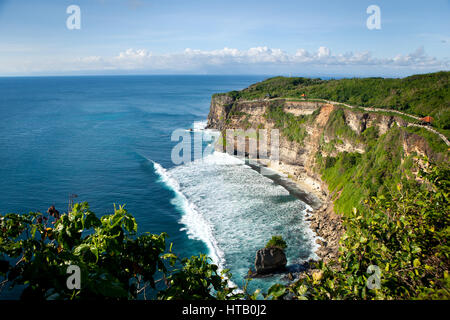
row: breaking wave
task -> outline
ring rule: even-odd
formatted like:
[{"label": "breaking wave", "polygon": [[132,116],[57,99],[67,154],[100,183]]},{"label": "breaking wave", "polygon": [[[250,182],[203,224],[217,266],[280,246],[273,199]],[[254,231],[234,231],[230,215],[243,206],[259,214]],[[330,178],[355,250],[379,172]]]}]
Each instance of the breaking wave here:
[{"label": "breaking wave", "polygon": [[[234,282],[240,285],[244,283],[248,270],[253,266],[256,251],[264,246],[273,235],[282,235],[288,245],[287,251],[288,265],[295,266],[316,257],[314,252],[317,247],[314,241],[314,236],[305,219],[309,206],[290,195],[286,189],[249,167],[241,160],[227,154],[215,152],[205,158],[166,170],[157,163],[153,162],[155,171],[159,176],[161,182],[174,191],[175,196],[170,202],[179,209],[181,215],[180,222],[189,237],[203,241],[208,247],[211,258],[221,269],[226,268],[231,270]],[[254,280],[259,288],[268,286],[268,280]]]}]

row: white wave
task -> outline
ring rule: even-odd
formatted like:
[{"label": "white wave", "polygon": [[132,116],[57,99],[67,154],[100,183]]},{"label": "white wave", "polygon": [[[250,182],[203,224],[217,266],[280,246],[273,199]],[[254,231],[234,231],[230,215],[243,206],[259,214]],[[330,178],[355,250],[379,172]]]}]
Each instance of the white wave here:
[{"label": "white wave", "polygon": [[[188,200],[194,205],[198,216],[188,214],[184,215],[181,221],[198,238],[205,238],[214,239],[214,248],[223,254],[222,263],[225,267],[230,268],[234,279],[243,280],[249,268],[253,266],[256,251],[265,245],[273,235],[282,234],[288,243],[288,263],[293,264],[299,264],[313,256],[314,236],[303,219],[305,212],[308,208],[303,202],[291,196],[285,188],[276,184],[270,179],[256,172],[246,165],[244,161],[224,153],[215,152],[199,160],[172,168],[167,173],[180,184],[180,189]],[[203,221],[210,227],[207,233],[202,230],[198,230],[194,218]],[[200,232],[207,236],[199,236]]]},{"label": "white wave", "polygon": [[180,210],[183,214],[180,221],[187,228],[181,228],[180,231],[186,231],[189,238],[203,241],[207,246],[209,250],[209,255],[215,264],[217,264],[222,270],[225,262],[223,253],[219,248],[213,236],[212,227],[208,222],[204,220],[201,214],[197,210],[196,206],[188,201],[184,194],[180,190],[180,184],[168,174],[167,170],[158,163],[152,160],[150,160],[153,164],[155,171],[159,176],[161,181],[169,188],[175,192],[175,198],[171,200],[171,203]]},{"label": "white wave", "polygon": [[185,131],[194,132],[198,132],[207,131],[210,129],[206,129],[207,124],[207,120],[202,120],[204,121],[194,121],[190,129],[189,129]]},{"label": "white wave", "polygon": [[[256,251],[265,245],[273,235],[282,235],[288,244],[287,255],[289,265],[296,265],[317,257],[314,253],[318,246],[315,242],[316,237],[304,219],[311,209],[308,205],[290,195],[286,189],[247,166],[243,160],[224,153],[215,152],[201,159],[166,170],[160,165],[152,161],[156,172],[160,178],[161,183],[174,191],[175,197],[170,201],[182,212],[180,222],[183,226],[181,230],[186,231],[189,237],[203,241],[207,246],[212,260],[220,269],[229,268],[233,275],[233,280],[240,285],[244,283],[248,269],[253,266]],[[253,284],[258,283],[258,286],[265,286],[266,280],[253,280]]]},{"label": "white wave", "polygon": [[[309,228],[305,228],[305,231],[308,236],[309,239],[312,239],[312,243],[313,251],[308,259],[309,260],[310,259],[318,261],[320,258],[316,253],[320,246],[316,241],[317,240],[325,241],[325,239],[324,238],[319,236],[314,232],[310,226],[312,224],[309,222],[305,221],[305,223],[308,227]],[[287,174],[273,168],[263,167],[260,168],[264,169],[267,174],[276,174],[286,179],[290,179]],[[314,212],[313,208],[307,204],[305,202],[304,204],[305,208],[302,212],[305,218],[310,217]]]},{"label": "white wave", "polygon": [[[232,165],[244,165],[245,163],[243,160],[225,153],[214,151],[213,153],[207,156],[202,159],[203,163],[207,165],[217,165],[221,166]],[[197,164],[194,161],[193,165]]]},{"label": "white wave", "polygon": [[193,124],[193,130],[204,130],[206,128],[207,124],[207,120],[202,120],[204,121],[195,121]]}]

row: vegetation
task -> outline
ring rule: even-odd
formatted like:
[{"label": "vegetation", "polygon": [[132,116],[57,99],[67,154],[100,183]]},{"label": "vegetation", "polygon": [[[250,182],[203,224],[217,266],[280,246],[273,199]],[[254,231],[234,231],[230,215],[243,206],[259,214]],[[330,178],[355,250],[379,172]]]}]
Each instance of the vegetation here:
[{"label": "vegetation", "polygon": [[355,132],[346,124],[345,119],[344,110],[341,108],[337,108],[331,112],[326,128],[325,132],[330,136],[336,136],[340,138],[345,138],[354,143],[362,142],[359,135]]},{"label": "vegetation", "polygon": [[[172,252],[171,247],[166,251],[166,234],[159,235],[146,233],[137,237],[137,224],[134,218],[122,207],[115,209],[113,214],[98,218],[89,209],[87,203],[75,205],[68,214],[59,215],[56,210],[49,210],[49,214],[33,213],[0,215],[0,277],[5,278],[1,282],[2,286],[22,288],[20,299],[127,299],[146,298],[148,293],[152,298],[172,300],[177,299],[212,299],[223,298],[232,299],[242,297],[233,293],[226,279],[230,276],[226,270],[220,273],[217,266],[210,264],[206,255],[195,256],[189,259],[180,259]],[[67,270],[69,265],[79,266],[81,273],[81,289],[69,289],[65,282],[68,277]]]},{"label": "vegetation", "polygon": [[367,200],[362,210],[353,209],[342,217],[347,231],[341,239],[341,253],[338,261],[328,264],[318,263],[317,268],[314,272],[293,284],[277,297],[280,298],[291,292],[299,299],[450,299],[450,278],[448,273],[450,253],[450,210],[449,203],[450,171],[448,166],[436,166],[425,162],[426,169],[420,171],[420,176],[425,183],[399,184],[385,196],[372,197]]},{"label": "vegetation", "polygon": [[440,137],[433,133],[423,128],[417,127],[407,127],[406,129],[408,132],[416,134],[421,136],[425,138],[426,139],[428,144],[434,152],[441,153],[445,153],[447,152],[449,148]]},{"label": "vegetation", "polygon": [[325,99],[357,106],[383,108],[397,110],[418,116],[432,116],[435,120],[434,125],[438,128],[446,130],[450,129],[450,72],[439,72],[430,74],[416,75],[401,79],[367,78],[342,79],[338,80],[328,80],[301,78],[274,77],[253,85],[241,91],[236,91],[227,94],[237,99],[247,100],[280,97],[287,98],[302,98],[302,94],[306,94],[307,99]]},{"label": "vegetation", "polygon": [[[415,177],[412,170],[414,154],[406,155],[403,148],[404,137],[409,134],[418,134],[425,138],[436,156],[443,163],[447,149],[445,143],[437,136],[422,128],[405,128],[393,127],[386,133],[380,136],[376,126],[369,127],[359,135],[346,124],[343,108],[336,108],[330,115],[324,130],[324,134],[335,139],[325,143],[323,135],[316,158],[316,170],[320,173],[322,178],[328,185],[329,190],[334,194],[334,208],[337,213],[343,214],[351,212],[352,208],[363,209],[363,200],[371,197],[384,195],[394,186],[401,182],[405,183]],[[343,140],[350,141],[352,145],[361,147],[365,153],[353,152],[336,152],[336,145],[343,144]]]},{"label": "vegetation", "polygon": [[239,91],[232,91],[227,93],[217,94],[215,95],[227,95],[235,99],[250,100],[256,99],[284,97],[298,97],[298,88],[311,85],[323,83],[323,80],[318,79],[298,78],[274,77],[252,85],[246,89]]},{"label": "vegetation", "polygon": [[[366,151],[362,154],[355,152],[351,153],[345,152],[338,153],[335,157],[330,156],[326,157],[319,151],[317,155],[317,164],[323,180],[327,182],[330,192],[335,193],[335,211],[342,214],[349,212],[354,208],[362,209],[362,200],[374,196],[382,195],[402,180],[403,172],[407,171],[410,161],[403,161],[404,156],[401,136],[403,129],[399,128],[393,128],[377,139],[378,131],[373,127],[365,131],[361,136],[353,138],[356,134],[345,124],[341,123],[339,110],[331,115],[325,131],[333,130],[338,137],[347,139],[351,141],[359,141],[364,144]],[[326,144],[321,147],[329,152],[330,147]]]},{"label": "vegetation", "polygon": [[281,130],[281,133],[289,139],[289,140],[294,141],[302,145],[307,135],[307,132],[304,126],[301,126],[308,120],[308,116],[297,116],[284,112],[282,104],[273,103],[268,109],[265,115],[266,119],[274,122],[276,128]]},{"label": "vegetation", "polygon": [[270,239],[266,245],[266,248],[281,248],[279,249],[285,250],[287,247],[287,245],[282,236],[276,235]]},{"label": "vegetation", "polygon": [[[335,211],[341,214],[346,233],[341,240],[341,254],[338,260],[327,264],[319,263],[314,270],[290,286],[275,285],[269,291],[266,297],[281,299],[288,297],[296,299],[450,299],[449,256],[449,169],[447,160],[448,148],[438,136],[422,128],[413,127],[401,128],[395,126],[381,136],[376,126],[370,126],[359,135],[346,124],[344,106],[337,106],[330,115],[324,129],[316,159],[317,169],[333,194]],[[246,100],[271,97],[298,98],[305,92],[308,98],[323,98],[349,104],[393,109],[420,116],[433,115],[441,132],[448,130],[449,108],[448,71],[434,74],[417,76],[402,79],[351,79],[307,82],[296,78],[273,78],[234,94],[234,98]],[[305,136],[302,129],[310,116],[296,116],[284,112],[282,98],[273,101],[265,116],[290,140],[303,144]],[[405,154],[403,140],[412,135],[424,137],[433,154],[433,161],[419,160],[417,154]],[[337,152],[337,146],[346,142],[362,148],[364,152]],[[409,121],[408,117],[389,113]],[[325,143],[325,137],[333,139]]]}]

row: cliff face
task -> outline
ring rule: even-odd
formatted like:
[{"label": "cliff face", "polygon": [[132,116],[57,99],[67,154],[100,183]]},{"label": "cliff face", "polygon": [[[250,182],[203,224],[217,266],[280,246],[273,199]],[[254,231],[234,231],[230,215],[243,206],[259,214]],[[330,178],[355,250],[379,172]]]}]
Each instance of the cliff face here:
[{"label": "cliff face", "polygon": [[[212,98],[207,128],[216,129],[220,131],[228,129],[238,129],[242,130],[255,129],[268,129],[269,132],[276,127],[275,122],[267,118],[268,109],[275,104],[282,107],[284,112],[295,116],[316,114],[313,121],[299,124],[305,128],[307,135],[302,144],[291,140],[281,133],[280,140],[280,159],[283,164],[299,166],[311,176],[318,177],[312,169],[316,153],[320,151],[324,156],[334,156],[340,152],[365,152],[365,144],[358,140],[340,135],[329,128],[329,122],[331,113],[338,108],[342,108],[345,125],[353,131],[355,136],[359,136],[368,129],[374,127],[381,136],[393,127],[407,127],[407,122],[399,117],[373,113],[369,113],[351,110],[329,104],[318,102],[287,101],[282,99],[274,100],[242,101],[236,101],[231,97],[223,95]],[[431,149],[425,138],[415,134],[405,132],[401,137],[405,153],[417,152],[421,155],[425,155],[431,158],[436,158],[441,156]],[[319,145],[328,142],[339,139],[339,144],[335,145],[334,150],[329,153],[319,149]],[[234,137],[235,144],[238,138]]]},{"label": "cliff face", "polygon": [[224,128],[225,121],[232,107],[234,100],[233,98],[224,95],[220,96],[216,95],[217,96],[213,96],[211,103],[210,110],[208,117],[207,127],[216,129],[221,130]]},{"label": "cliff face", "polygon": [[[261,160],[264,164],[288,175],[306,190],[313,193],[322,200],[323,206],[308,218],[313,231],[326,241],[320,241],[321,248],[317,254],[325,260],[337,257],[338,251],[338,243],[343,230],[340,215],[334,213],[332,197],[337,196],[330,193],[327,185],[322,179],[316,165],[318,153],[324,157],[335,156],[342,152],[359,153],[366,153],[366,145],[360,137],[371,128],[377,132],[377,136],[383,135],[394,127],[406,127],[408,123],[401,118],[375,113],[367,113],[329,104],[318,102],[274,100],[242,101],[237,101],[230,97],[222,95],[212,97],[211,107],[208,119],[208,128],[224,131],[228,129],[239,129],[243,130],[254,129],[267,129],[270,137],[270,131],[276,128],[280,130],[279,147],[279,163],[272,163],[267,160]],[[306,116],[307,120],[298,123],[304,130],[302,141],[296,140],[286,135],[279,123],[268,115],[274,107],[286,114],[298,117]],[[420,136],[403,132],[400,138],[406,156],[413,152],[433,158],[435,155],[424,138]],[[237,144],[238,137],[226,135],[226,144]],[[250,140],[255,139],[247,136],[247,147]]]},{"label": "cliff face", "polygon": [[[241,102],[227,96],[214,96],[211,103],[211,107],[208,119],[208,128],[216,129],[222,131],[227,129],[256,130],[264,128],[269,131],[277,127],[275,122],[267,118],[268,109],[275,104],[282,107],[284,112],[296,116],[317,114],[312,121],[300,124],[305,128],[307,134],[302,144],[289,139],[280,131],[280,149],[279,153],[282,170],[300,180],[312,180],[324,194],[328,194],[327,188],[323,188],[324,185],[314,167],[317,151],[324,156],[334,156],[341,152],[353,152],[364,153],[366,145],[357,139],[340,135],[330,127],[330,115],[338,106],[317,102],[286,101],[282,99],[276,100],[262,100],[250,102],[246,101]],[[375,127],[379,135],[383,135],[394,126],[401,127],[406,127],[407,123],[403,118],[373,113],[366,113],[342,108],[345,125],[353,131],[356,138],[371,127]],[[418,135],[405,133],[402,137],[405,154],[415,152],[432,158],[436,157],[424,138]],[[336,140],[340,142],[334,145],[334,149],[328,152],[318,147]],[[237,137],[227,137],[227,142],[237,143]]]}]

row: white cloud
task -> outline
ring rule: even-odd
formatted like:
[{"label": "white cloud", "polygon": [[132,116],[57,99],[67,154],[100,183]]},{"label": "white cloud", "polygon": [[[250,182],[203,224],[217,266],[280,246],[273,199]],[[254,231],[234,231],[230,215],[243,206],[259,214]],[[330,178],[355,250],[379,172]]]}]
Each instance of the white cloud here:
[{"label": "white cloud", "polygon": [[112,60],[120,63],[115,66],[120,69],[126,67],[121,63],[127,62],[126,66],[143,67],[176,69],[181,67],[188,68],[194,68],[204,66],[218,66],[238,64],[288,64],[292,65],[311,64],[322,65],[320,64],[374,66],[372,65],[387,66],[432,67],[436,67],[449,68],[449,60],[441,61],[426,54],[423,47],[418,48],[415,52],[404,55],[398,55],[392,58],[374,58],[369,51],[361,52],[332,55],[331,50],[325,46],[320,47],[316,53],[311,53],[304,49],[298,49],[294,55],[289,54],[279,49],[273,49],[265,46],[251,48],[247,50],[242,50],[227,48],[209,51],[188,49],[181,53],[158,55],[153,55],[145,50],[136,50],[130,49],[120,54]]},{"label": "white cloud", "polygon": [[321,46],[318,51],[317,55],[319,59],[326,58],[330,57],[331,53],[330,49],[326,47]]},{"label": "white cloud", "polygon": [[117,58],[120,59],[124,59],[131,58],[135,59],[137,58],[139,59],[151,57],[151,53],[144,49],[135,50],[133,49],[129,49],[124,52],[121,52]]},{"label": "white cloud", "polygon": [[[423,47],[419,47],[417,50],[412,53],[405,55],[397,55],[393,60],[394,64],[401,66],[407,66],[412,65],[419,66],[438,65],[441,63],[439,60],[433,57],[427,56]],[[447,64],[447,69],[449,65],[448,61],[447,60],[446,66]]]},{"label": "white cloud", "polygon": [[290,54],[280,49],[263,46],[243,50],[228,48],[213,50],[202,50],[186,48],[183,52],[164,54],[155,54],[145,49],[128,49],[112,57],[91,56],[50,62],[22,64],[14,70],[14,63],[0,65],[0,73],[19,72],[26,70],[30,72],[73,72],[94,71],[98,73],[104,71],[157,73],[162,72],[179,73],[257,73],[263,71],[267,73],[302,72],[306,70],[326,73],[331,70],[346,70],[350,67],[356,70],[372,70],[376,73],[380,68],[391,69],[398,69],[423,71],[446,70],[450,69],[450,63],[448,59],[441,60],[427,55],[423,47],[418,48],[415,52],[407,54],[400,54],[391,58],[376,58],[368,51],[352,53],[334,54],[329,48],[322,46],[315,52],[310,52],[305,49],[298,49],[295,54]]}]

